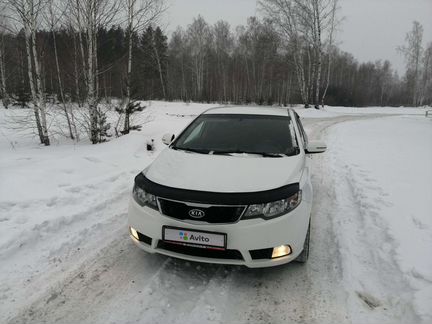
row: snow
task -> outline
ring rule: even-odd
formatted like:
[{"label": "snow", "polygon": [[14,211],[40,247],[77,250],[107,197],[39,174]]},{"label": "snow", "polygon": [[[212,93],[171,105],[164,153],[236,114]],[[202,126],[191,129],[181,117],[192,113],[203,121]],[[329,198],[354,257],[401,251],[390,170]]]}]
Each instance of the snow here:
[{"label": "snow", "polygon": [[410,115],[425,116],[425,114],[428,109],[427,107],[407,108],[403,107],[368,107],[358,108],[350,107],[326,106],[318,110],[314,108],[310,108],[306,109],[300,106],[295,106],[296,111],[304,118],[332,118],[344,115],[356,116],[373,115]]},{"label": "snow", "polygon": [[[341,209],[335,219],[337,229],[344,251],[342,259],[346,266],[351,268],[346,279],[364,286],[385,298],[389,298],[387,289],[379,291],[383,282],[364,281],[364,276],[372,270],[379,271],[386,269],[394,270],[393,263],[396,263],[400,281],[405,282],[413,289],[413,305],[417,313],[431,320],[432,290],[432,260],[430,256],[432,221],[431,212],[432,184],[432,121],[422,117],[404,116],[364,121],[347,122],[334,127],[329,135],[330,148],[329,153],[331,170],[335,181],[335,189],[337,204],[342,206],[348,204],[350,210]],[[402,287],[400,282],[393,282],[393,278],[388,283],[388,288]],[[376,249],[370,249],[368,245],[372,245]]]},{"label": "snow", "polygon": [[[432,322],[432,263],[429,252],[432,241],[431,199],[432,195],[432,119],[424,117],[425,108],[363,108],[327,107],[323,110],[295,108],[302,118],[311,138],[326,137],[329,149],[326,154],[313,156],[315,199],[313,210],[311,258],[305,266],[293,264],[273,269],[255,270],[229,266],[196,264],[145,253],[131,244],[127,232],[127,204],[134,176],[152,162],[164,147],[160,139],[164,133],[177,133],[202,111],[218,105],[173,102],[145,102],[147,108],[134,118],[134,123],[143,125],[143,129],[99,145],[90,145],[86,139],[76,144],[60,136],[64,124],[60,115],[52,108],[50,112],[52,147],[39,146],[32,130],[17,131],[10,121],[31,118],[31,111],[18,109],[0,110],[0,322],[84,322],[89,323],[116,322],[174,323],[187,321],[191,323],[254,322],[346,322],[365,323],[388,322]],[[146,152],[146,142],[155,138],[155,152]]]}]

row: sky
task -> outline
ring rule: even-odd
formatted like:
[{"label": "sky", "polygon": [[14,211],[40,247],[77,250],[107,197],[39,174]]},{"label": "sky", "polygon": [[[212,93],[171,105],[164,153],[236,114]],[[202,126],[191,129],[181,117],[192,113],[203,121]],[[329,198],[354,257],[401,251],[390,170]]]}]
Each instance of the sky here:
[{"label": "sky", "polygon": [[[419,21],[424,26],[424,44],[432,41],[432,0],[340,0],[339,16],[344,18],[338,34],[339,47],[343,50],[352,53],[360,62],[382,60],[388,59],[399,73],[403,74],[405,70],[403,58],[397,53],[396,48],[404,43],[406,33],[411,29],[413,20]],[[242,24],[246,24],[247,18],[254,15],[261,15],[254,0],[167,0],[169,7],[163,22],[168,32],[174,31],[177,26],[187,27],[197,15],[201,14],[210,24],[222,19],[230,23],[232,27]]]}]

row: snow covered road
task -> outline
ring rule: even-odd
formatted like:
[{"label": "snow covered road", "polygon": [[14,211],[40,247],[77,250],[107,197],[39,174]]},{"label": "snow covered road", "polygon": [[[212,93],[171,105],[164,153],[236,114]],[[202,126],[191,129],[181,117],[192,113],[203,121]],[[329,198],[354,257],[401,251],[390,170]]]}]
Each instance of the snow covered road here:
[{"label": "snow covered road", "polygon": [[[240,267],[192,263],[163,256],[147,254],[135,247],[128,237],[126,225],[127,200],[134,176],[155,158],[145,151],[145,139],[150,137],[159,139],[164,132],[180,130],[193,116],[209,106],[204,105],[160,104],[144,112],[154,116],[154,120],[146,125],[143,131],[98,146],[80,145],[61,145],[40,149],[19,139],[11,151],[9,141],[0,142],[0,322],[21,323],[334,323],[399,323],[432,321],[431,305],[432,269],[428,261],[432,230],[430,199],[432,175],[425,166],[432,161],[432,122],[419,115],[406,117],[412,110],[398,111],[388,116],[378,109],[369,114],[361,114],[329,108],[327,112],[299,110],[311,138],[327,137],[329,151],[325,155],[313,156],[313,182],[315,193],[313,210],[310,259],[306,265],[292,264],[270,269],[249,269]],[[403,172],[410,160],[401,158],[393,147],[394,140],[400,144],[404,141],[418,141],[408,150],[402,150],[406,156],[419,156],[419,172]],[[422,192],[416,201],[416,208],[407,219],[404,199],[416,197],[409,189],[415,185]],[[416,251],[406,263],[402,255],[414,245]],[[367,152],[380,159],[361,158]],[[399,232],[402,227],[409,233],[406,237]],[[408,192],[401,198],[400,193],[405,187]],[[157,141],[158,152],[164,147]]]}]

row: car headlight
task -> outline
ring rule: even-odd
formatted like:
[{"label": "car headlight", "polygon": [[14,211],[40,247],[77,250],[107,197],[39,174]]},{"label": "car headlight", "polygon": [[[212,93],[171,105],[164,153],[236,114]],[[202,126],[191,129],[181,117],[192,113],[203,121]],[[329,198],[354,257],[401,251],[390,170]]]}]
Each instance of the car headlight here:
[{"label": "car headlight", "polygon": [[288,198],[268,203],[251,205],[248,207],[245,213],[242,218],[243,219],[255,218],[260,217],[266,219],[277,217],[287,213],[295,209],[300,203],[302,198],[302,193],[300,189],[298,192]]},{"label": "car headlight", "polygon": [[146,191],[139,187],[135,184],[133,190],[133,196],[135,201],[141,206],[147,206],[156,210],[158,210],[158,206],[156,196],[152,194],[146,192]]}]

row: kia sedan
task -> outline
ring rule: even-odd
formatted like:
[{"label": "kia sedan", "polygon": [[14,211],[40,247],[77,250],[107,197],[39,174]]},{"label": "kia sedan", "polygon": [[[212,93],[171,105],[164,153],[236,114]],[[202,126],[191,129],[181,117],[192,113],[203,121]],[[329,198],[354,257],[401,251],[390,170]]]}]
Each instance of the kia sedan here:
[{"label": "kia sedan", "polygon": [[309,155],[326,151],[326,145],[320,142],[309,142],[296,111],[289,109],[254,107],[223,107],[208,110],[197,117],[176,137],[172,134],[165,134],[162,140],[167,146],[150,166],[136,176],[128,211],[130,236],[137,246],[150,253],[158,253],[187,260],[223,264],[244,265],[248,267],[265,267],[283,264],[293,261],[306,262],[309,252],[311,209],[313,196]]}]

